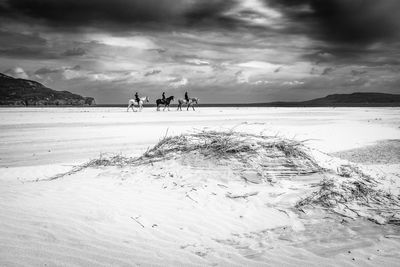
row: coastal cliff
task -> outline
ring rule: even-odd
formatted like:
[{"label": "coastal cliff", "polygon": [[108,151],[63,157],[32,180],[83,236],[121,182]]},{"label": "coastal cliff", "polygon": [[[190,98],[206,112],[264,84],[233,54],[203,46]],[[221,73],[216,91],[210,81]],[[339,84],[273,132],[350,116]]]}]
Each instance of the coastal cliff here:
[{"label": "coastal cliff", "polygon": [[17,106],[44,106],[48,105],[57,106],[91,106],[96,104],[94,97],[86,97],[66,91],[58,91],[48,88],[42,84],[35,81],[15,78],[0,73],[0,105]]}]

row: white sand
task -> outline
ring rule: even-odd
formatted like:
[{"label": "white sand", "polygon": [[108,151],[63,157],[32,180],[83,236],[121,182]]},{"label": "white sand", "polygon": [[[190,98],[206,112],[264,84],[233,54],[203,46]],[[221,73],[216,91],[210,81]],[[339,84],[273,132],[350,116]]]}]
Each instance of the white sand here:
[{"label": "white sand", "polygon": [[308,145],[321,149],[326,152],[345,150],[366,145],[378,140],[393,139],[400,139],[400,110],[393,108],[278,108],[202,108],[194,112],[157,112],[153,109],[145,109],[140,113],[128,113],[122,108],[0,108],[0,166],[26,166],[50,164],[61,164],[82,162],[106,152],[132,154],[139,154],[155,143],[168,131],[169,135],[177,134],[197,128],[209,127],[232,128],[240,125],[253,130],[305,140],[309,139]]},{"label": "white sand", "polygon": [[[292,205],[311,190],[309,185],[322,179],[316,175],[281,181],[274,186],[245,183],[234,175],[231,169],[219,166],[190,165],[184,166],[173,161],[157,163],[152,166],[91,168],[53,181],[31,182],[71,169],[73,164],[85,162],[104,153],[122,153],[126,155],[138,155],[157,142],[168,131],[169,136],[207,127],[211,129],[236,129],[256,133],[276,134],[301,140],[308,140],[307,145],[325,153],[351,149],[387,139],[400,139],[400,109],[381,108],[202,108],[195,112],[156,112],[151,108],[139,113],[128,113],[122,108],[1,108],[0,116],[0,266],[110,266],[155,265],[166,266],[208,265],[237,266],[330,266],[397,266],[400,261],[400,229],[387,226],[381,226],[362,220],[341,224],[337,217],[321,213],[308,214],[306,219],[291,210]],[[399,178],[400,165],[369,165],[370,172],[383,177]],[[226,197],[227,192],[236,195],[257,192],[252,197],[234,199]]]}]

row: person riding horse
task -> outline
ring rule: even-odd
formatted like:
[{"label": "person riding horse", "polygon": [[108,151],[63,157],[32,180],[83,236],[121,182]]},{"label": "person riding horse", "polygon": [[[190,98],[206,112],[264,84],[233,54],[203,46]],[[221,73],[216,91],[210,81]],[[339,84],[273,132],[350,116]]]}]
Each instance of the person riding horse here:
[{"label": "person riding horse", "polygon": [[166,100],[165,93],[164,91],[162,94],[162,103],[165,103]]},{"label": "person riding horse", "polygon": [[185,99],[188,103],[189,101],[188,92],[185,92]]},{"label": "person riding horse", "polygon": [[135,94],[135,100],[139,105],[140,99],[137,91]]}]

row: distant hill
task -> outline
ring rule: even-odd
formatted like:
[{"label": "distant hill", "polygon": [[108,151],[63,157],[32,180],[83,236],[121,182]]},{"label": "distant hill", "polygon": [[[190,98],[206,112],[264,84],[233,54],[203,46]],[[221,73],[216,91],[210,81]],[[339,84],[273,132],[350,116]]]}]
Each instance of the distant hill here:
[{"label": "distant hill", "polygon": [[383,104],[381,103],[388,104],[395,103],[400,104],[400,95],[396,94],[376,93],[365,93],[357,92],[359,93],[345,94],[335,94],[329,95],[325,97],[302,102],[300,103],[307,105],[318,105],[323,106],[327,105],[354,104]]},{"label": "distant hill", "polygon": [[57,105],[77,106],[88,105],[95,105],[95,100],[91,97],[85,97],[66,91],[57,91],[46,87],[40,83],[34,81],[14,78],[0,73],[0,105],[32,106]]},{"label": "distant hill", "polygon": [[354,107],[373,106],[377,107],[382,106],[400,106],[400,94],[373,93],[361,92],[355,92],[357,93],[345,94],[335,94],[329,95],[325,97],[314,99],[306,101],[294,102],[274,102],[259,104],[253,104],[260,106],[283,107]]}]

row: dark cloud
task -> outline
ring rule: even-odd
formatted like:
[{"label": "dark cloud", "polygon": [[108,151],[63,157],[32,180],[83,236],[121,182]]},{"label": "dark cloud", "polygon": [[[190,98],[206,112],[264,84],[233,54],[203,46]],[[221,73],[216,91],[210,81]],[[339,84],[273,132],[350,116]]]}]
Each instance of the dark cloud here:
[{"label": "dark cloud", "polygon": [[162,1],[153,0],[141,1],[131,1],[117,0],[113,1],[103,0],[87,0],[83,1],[69,0],[58,1],[48,0],[10,0],[6,2],[8,7],[4,12],[6,16],[13,16],[18,15],[44,21],[51,26],[94,26],[98,23],[106,22],[111,23],[122,24],[138,22],[159,21],[165,20],[173,16],[175,6],[181,4],[179,0],[175,1],[170,0]]},{"label": "dark cloud", "polygon": [[76,65],[72,67],[56,68],[43,67],[35,71],[34,74],[40,75],[44,75],[57,73],[61,73],[67,70],[80,70],[81,68],[81,66],[80,65]]},{"label": "dark cloud", "polygon": [[337,44],[328,43],[323,46],[317,46],[312,48],[315,52],[302,54],[301,57],[306,60],[318,64],[322,63],[339,65],[348,64],[355,64],[371,66],[394,65],[399,65],[400,63],[398,49],[392,48],[390,44],[382,44],[382,47],[377,48],[363,47],[358,45],[344,44],[337,45]]},{"label": "dark cloud", "polygon": [[303,58],[316,64],[327,62],[332,62],[330,61],[336,60],[336,57],[332,54],[328,52],[318,51],[319,52],[315,52],[302,55]]},{"label": "dark cloud", "polygon": [[75,66],[67,69],[71,70],[81,70],[81,66],[79,65],[75,65]]},{"label": "dark cloud", "polygon": [[243,73],[243,72],[244,71],[240,70],[234,73],[234,76],[236,79],[240,79],[242,77]]},{"label": "dark cloud", "polygon": [[20,46],[16,46],[18,47],[10,48],[6,48],[4,49],[0,48],[0,56],[5,57],[16,58],[20,58],[41,59],[54,59],[59,58],[59,56],[45,48],[32,47]]},{"label": "dark cloud", "polygon": [[160,72],[161,74],[161,70],[153,69],[155,70],[152,70],[148,72],[147,71],[144,75],[145,77],[159,74]]},{"label": "dark cloud", "polygon": [[185,17],[188,24],[192,26],[195,25],[207,26],[211,26],[220,25],[226,27],[233,27],[238,25],[239,21],[232,17],[225,15],[224,13],[232,8],[236,4],[235,1],[229,0],[209,0],[207,1],[198,1],[185,13]]},{"label": "dark cloud", "polygon": [[46,58],[50,59],[58,57],[56,54],[49,50],[47,40],[43,38],[38,34],[26,34],[17,32],[3,31],[0,30],[0,56],[4,57],[31,58],[37,59]]},{"label": "dark cloud", "polygon": [[22,45],[28,44],[31,46],[45,46],[47,42],[37,34],[24,34],[16,32],[4,31],[0,31],[0,47],[5,48],[10,47],[14,47],[16,43],[17,44]]},{"label": "dark cloud", "polygon": [[302,57],[308,60],[317,64],[323,63],[344,64],[353,64],[357,63],[361,64],[364,63],[369,65],[374,63],[374,57],[379,55],[381,58],[387,52],[379,50],[372,50],[365,47],[357,46],[359,45],[345,44],[338,45],[336,44],[329,43],[319,47],[313,47],[318,51],[302,55]]},{"label": "dark cloud", "polygon": [[325,68],[322,72],[321,75],[327,75],[331,73],[333,70],[334,72],[334,68],[330,67]]},{"label": "dark cloud", "polygon": [[306,27],[302,29],[312,37],[331,42],[358,44],[364,45],[382,41],[388,41],[399,38],[400,26],[400,16],[397,15],[400,8],[400,1],[396,0],[386,0],[382,1],[372,0],[264,0],[269,5],[281,9],[284,14],[286,14],[293,24],[293,28],[297,28],[299,23]]},{"label": "dark cloud", "polygon": [[36,70],[34,74],[42,75],[54,73],[57,73],[61,70],[57,69],[51,69],[46,67],[42,67],[44,68],[41,68],[37,70]]},{"label": "dark cloud", "polygon": [[352,70],[351,73],[353,76],[358,76],[364,74],[368,73],[367,72],[366,70]]},{"label": "dark cloud", "polygon": [[158,48],[154,49],[148,49],[148,51],[154,51],[160,54],[167,52],[167,49],[161,48]]},{"label": "dark cloud", "polygon": [[82,56],[86,54],[86,50],[82,48],[78,47],[76,48],[74,48],[66,50],[63,54],[65,56]]},{"label": "dark cloud", "polygon": [[131,30],[133,26],[155,26],[160,29],[173,25],[187,26],[197,24],[201,25],[222,26],[230,24],[231,20],[222,15],[225,11],[237,3],[233,0],[215,0],[205,1],[199,0],[195,1],[191,0],[132,0],[128,1],[124,0],[87,0],[83,1],[69,0],[56,1],[52,0],[5,0],[5,4],[0,9],[0,16],[39,23],[43,22],[47,25],[53,27],[59,27],[69,29],[75,29],[89,26],[104,29],[111,27],[122,30]]}]

